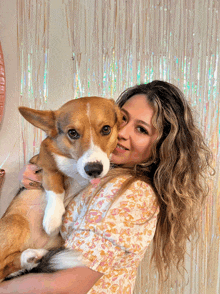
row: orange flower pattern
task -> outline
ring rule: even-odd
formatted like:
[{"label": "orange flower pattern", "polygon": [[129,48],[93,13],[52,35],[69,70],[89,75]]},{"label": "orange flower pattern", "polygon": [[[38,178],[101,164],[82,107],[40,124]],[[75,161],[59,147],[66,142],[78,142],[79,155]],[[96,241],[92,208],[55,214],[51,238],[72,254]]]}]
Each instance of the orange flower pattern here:
[{"label": "orange flower pattern", "polygon": [[62,237],[64,238],[66,247],[80,251],[85,259],[86,266],[96,271],[103,273],[103,275],[90,290],[88,294],[132,293],[134,287],[137,270],[138,265],[143,258],[145,252],[155,233],[157,218],[159,208],[156,197],[151,187],[143,181],[137,180],[113,203],[116,194],[128,176],[123,176],[114,179],[105,185],[92,200],[96,187],[91,185],[74,198],[68,206],[65,213],[61,230]]}]

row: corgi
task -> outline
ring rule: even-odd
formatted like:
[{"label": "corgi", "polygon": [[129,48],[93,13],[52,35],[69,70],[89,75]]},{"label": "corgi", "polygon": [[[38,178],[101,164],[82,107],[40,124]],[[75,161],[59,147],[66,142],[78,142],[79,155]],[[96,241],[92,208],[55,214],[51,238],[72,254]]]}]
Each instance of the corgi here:
[{"label": "corgi", "polygon": [[[56,111],[42,111],[20,106],[19,111],[27,121],[46,132],[47,136],[41,143],[39,154],[30,161],[37,164],[42,169],[44,190],[29,190],[23,189],[13,200],[0,221],[0,280],[22,269],[30,269],[37,266],[37,261],[47,254],[49,249],[62,247],[64,243],[59,233],[65,208],[64,200],[73,194],[73,188],[78,191],[92,180],[104,177],[109,171],[111,154],[116,147],[118,131],[122,121],[122,115],[114,100],[94,96],[75,99],[66,103]],[[57,255],[66,256],[68,261],[72,258],[79,261],[71,263],[71,267],[82,264],[76,253],[61,250]]]}]

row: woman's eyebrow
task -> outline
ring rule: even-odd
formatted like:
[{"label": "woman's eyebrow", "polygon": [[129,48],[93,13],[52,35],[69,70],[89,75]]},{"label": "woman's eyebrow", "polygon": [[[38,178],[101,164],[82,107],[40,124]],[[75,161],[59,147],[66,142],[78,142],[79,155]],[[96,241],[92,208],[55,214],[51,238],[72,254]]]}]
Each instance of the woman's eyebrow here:
[{"label": "woman's eyebrow", "polygon": [[145,125],[151,129],[151,126],[146,122],[141,120],[137,120],[137,122]]},{"label": "woman's eyebrow", "polygon": [[[147,122],[140,120],[136,120],[137,123],[140,123],[145,125],[151,129],[152,129],[151,124],[150,126]],[[124,112],[125,112],[125,113],[129,118],[130,116],[129,112],[122,108],[121,110]]]}]

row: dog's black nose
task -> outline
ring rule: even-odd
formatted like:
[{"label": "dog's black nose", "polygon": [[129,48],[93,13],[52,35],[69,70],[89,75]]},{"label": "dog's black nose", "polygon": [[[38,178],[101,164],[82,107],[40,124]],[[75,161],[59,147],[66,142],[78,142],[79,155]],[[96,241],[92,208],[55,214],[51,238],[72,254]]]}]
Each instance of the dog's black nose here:
[{"label": "dog's black nose", "polygon": [[102,173],[103,169],[103,165],[99,163],[95,162],[96,163],[90,163],[85,166],[84,169],[86,173],[87,174],[91,177],[97,178],[95,177],[97,177]]}]

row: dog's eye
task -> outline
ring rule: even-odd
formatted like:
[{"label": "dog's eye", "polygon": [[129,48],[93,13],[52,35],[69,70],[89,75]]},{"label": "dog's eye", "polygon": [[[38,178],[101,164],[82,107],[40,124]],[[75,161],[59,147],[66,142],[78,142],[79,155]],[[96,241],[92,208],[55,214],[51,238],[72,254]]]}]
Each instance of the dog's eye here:
[{"label": "dog's eye", "polygon": [[101,131],[101,134],[104,135],[109,135],[111,131],[111,127],[107,125],[103,126],[103,127]]},{"label": "dog's eye", "polygon": [[70,138],[71,139],[79,139],[80,137],[79,133],[74,129],[70,129],[69,131],[68,129],[68,135]]}]

